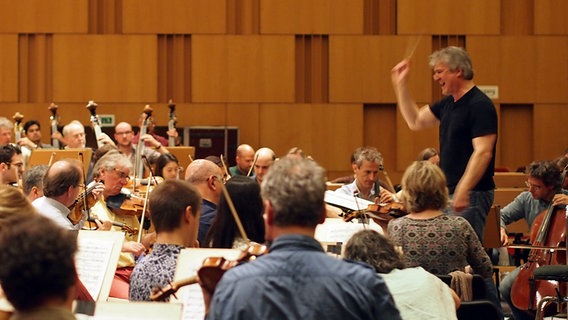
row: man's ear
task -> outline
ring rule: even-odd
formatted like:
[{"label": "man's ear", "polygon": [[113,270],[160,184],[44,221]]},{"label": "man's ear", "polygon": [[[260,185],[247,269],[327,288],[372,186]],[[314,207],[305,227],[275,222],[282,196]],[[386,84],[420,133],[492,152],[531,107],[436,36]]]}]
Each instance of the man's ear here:
[{"label": "man's ear", "polygon": [[318,220],[318,224],[323,224],[325,222],[326,216],[327,216],[325,203],[323,203],[320,213],[320,216]]},{"label": "man's ear", "polygon": [[355,171],[359,168],[358,167],[355,163],[352,163],[352,168],[353,172],[357,172]]},{"label": "man's ear", "polygon": [[271,226],[274,222],[274,210],[269,200],[265,200],[264,202],[265,220],[266,224]]}]

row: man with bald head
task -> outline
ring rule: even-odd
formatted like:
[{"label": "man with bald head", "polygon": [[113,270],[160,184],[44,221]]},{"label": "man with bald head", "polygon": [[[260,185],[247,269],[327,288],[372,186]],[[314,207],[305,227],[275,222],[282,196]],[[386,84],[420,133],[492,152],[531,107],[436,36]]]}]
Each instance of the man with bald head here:
[{"label": "man with bald head", "polygon": [[243,176],[247,176],[249,171],[252,166],[254,159],[255,151],[250,145],[246,144],[242,144],[237,147],[236,152],[236,165],[229,168],[229,172],[231,176],[236,176],[240,175]]},{"label": "man with bald head", "polygon": [[276,159],[276,155],[275,155],[274,151],[266,147],[258,149],[255,155],[256,161],[254,165],[255,180],[260,184],[263,181],[264,177],[268,172],[270,168],[274,163]]},{"label": "man with bald head", "polygon": [[203,159],[197,159],[190,163],[186,169],[185,180],[189,182],[195,187],[202,197],[201,208],[201,214],[198,233],[198,239],[199,243],[204,243],[205,237],[212,223],[216,213],[222,191],[223,175],[221,168],[211,161]]}]

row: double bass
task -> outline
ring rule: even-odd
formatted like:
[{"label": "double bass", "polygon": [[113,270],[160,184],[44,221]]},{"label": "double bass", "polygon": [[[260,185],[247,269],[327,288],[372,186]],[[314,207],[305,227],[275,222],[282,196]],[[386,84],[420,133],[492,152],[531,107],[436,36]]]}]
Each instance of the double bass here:
[{"label": "double bass", "polygon": [[[177,119],[175,115],[175,109],[176,105],[171,98],[168,103],[168,106],[170,110],[169,115],[168,127],[168,131],[169,131],[176,128],[175,127]],[[173,136],[169,136],[168,139],[168,146],[171,147],[176,146],[176,138]]]},{"label": "double bass", "polygon": [[91,115],[90,120],[92,124],[98,148],[102,147],[104,143],[103,143],[101,139],[102,137],[102,130],[100,125],[99,118],[96,113],[96,109],[98,105],[93,101],[89,101],[86,107],[90,112]]},{"label": "double bass", "polygon": [[[516,308],[523,310],[535,311],[539,301],[546,296],[566,295],[566,286],[559,286],[555,281],[539,280],[534,280],[534,270],[543,265],[561,265],[566,264],[566,251],[561,249],[566,249],[566,209],[553,206],[551,203],[546,210],[540,213],[535,220],[531,229],[530,241],[533,247],[530,252],[526,263],[520,267],[519,273],[513,284],[511,291],[511,299]],[[545,315],[556,310],[556,308],[549,305],[545,310]],[[564,181],[566,174],[566,170],[563,171],[561,181]],[[558,294],[556,289],[560,289]],[[556,193],[560,191],[559,187]]]},{"label": "double bass", "polygon": [[24,117],[21,113],[17,112],[16,112],[13,117],[14,121],[14,128],[15,140],[16,144],[20,139],[22,139],[23,128],[22,125],[22,121]]},{"label": "double bass", "polygon": [[51,142],[52,140],[52,146],[56,149],[60,149],[60,144],[58,139],[53,137],[53,133],[54,134],[59,131],[58,130],[59,122],[59,117],[57,113],[58,106],[54,103],[52,102],[48,108],[50,110],[51,114],[50,118],[51,132],[52,137]]},{"label": "double bass", "polygon": [[144,154],[145,143],[142,139],[143,136],[147,134],[147,130],[148,120],[152,115],[153,109],[147,104],[144,108],[143,113],[144,119],[140,128],[139,135],[139,140],[136,146],[135,162],[134,167],[134,174],[135,174],[134,178],[143,178],[144,172],[144,164],[142,159],[142,155]]}]

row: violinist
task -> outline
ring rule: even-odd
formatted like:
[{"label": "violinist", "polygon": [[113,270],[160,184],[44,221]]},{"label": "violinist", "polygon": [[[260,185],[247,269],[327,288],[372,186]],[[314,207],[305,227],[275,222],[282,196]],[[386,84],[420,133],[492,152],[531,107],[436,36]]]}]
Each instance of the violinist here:
[{"label": "violinist", "polygon": [[0,184],[8,184],[12,185],[18,183],[19,178],[21,177],[24,171],[24,164],[22,158],[21,149],[17,146],[10,144],[0,145]]},{"label": "violinist", "polygon": [[[526,172],[528,176],[526,183],[528,190],[521,193],[509,204],[500,210],[501,216],[501,241],[504,246],[508,245],[508,239],[506,226],[511,223],[518,220],[525,219],[531,229],[535,220],[551,203],[554,206],[565,206],[568,202],[568,191],[563,189],[557,194],[562,184],[561,177],[561,171],[553,161],[537,161],[527,165]],[[508,274],[500,283],[499,289],[504,299],[509,305],[516,320],[530,319],[534,319],[534,315],[531,315],[523,310],[518,309],[512,302],[511,297],[511,289],[521,269],[517,268]]]},{"label": "violinist", "polygon": [[22,191],[29,201],[32,202],[36,199],[43,196],[43,179],[48,168],[48,165],[37,165],[28,169],[23,173],[22,178]]},{"label": "violinist", "polygon": [[351,183],[338,188],[335,192],[346,195],[361,198],[369,201],[376,202],[376,200],[380,200],[382,202],[392,202],[392,195],[386,190],[380,187],[380,183],[378,177],[380,166],[382,162],[382,157],[379,151],[373,147],[360,147],[353,153],[352,166],[354,172],[355,180]]},{"label": "violinist", "polygon": [[[125,214],[121,211],[112,211],[107,205],[106,198],[120,194],[123,187],[128,183],[133,166],[129,159],[120,153],[114,152],[109,152],[98,160],[93,169],[97,181],[104,182],[103,196],[93,205],[91,212],[100,219],[122,224],[129,226],[132,229],[140,230],[140,223],[136,215],[129,215]],[[152,235],[148,234],[143,237],[141,243],[137,242],[137,235],[126,233],[113,283],[111,287],[110,296],[124,299],[128,299],[129,285],[130,275],[135,264],[135,258],[139,257],[149,248]],[[121,231],[122,228],[113,224],[112,231]]]},{"label": "violinist", "polygon": [[[133,139],[134,133],[130,124],[126,122],[120,122],[115,127],[115,132],[114,137],[118,148],[131,162],[134,165],[136,157],[136,146]],[[151,163],[154,163],[161,154],[170,153],[165,146],[164,146],[152,136],[147,134],[142,137],[142,140],[146,141],[146,144],[151,146],[151,148],[144,148],[144,154]]]},{"label": "violinist", "polygon": [[166,180],[158,185],[152,192],[149,199],[149,208],[152,213],[151,220],[156,232],[156,241],[150,254],[136,264],[130,279],[130,292],[129,297],[131,301],[149,301],[153,288],[158,287],[163,287],[173,280],[177,262],[177,258],[181,250],[186,247],[193,247],[197,245],[197,235],[199,223],[201,197],[198,192],[190,183],[180,180]]},{"label": "violinist", "polygon": [[237,317],[243,319],[319,319],[401,319],[391,295],[383,279],[377,276],[371,266],[340,260],[325,254],[323,249],[314,237],[316,226],[325,220],[324,202],[325,182],[325,171],[313,161],[293,159],[282,159],[275,163],[265,177],[261,187],[261,191],[265,206],[266,240],[271,241],[270,253],[259,257],[252,261],[230,269],[224,273],[213,294],[203,287],[207,313],[207,319],[233,319]]},{"label": "violinist", "polygon": [[156,161],[155,168],[155,175],[161,177],[165,180],[175,179],[179,179],[179,175],[180,169],[179,162],[176,156],[170,153],[166,153],[159,156]]},{"label": "violinist", "polygon": [[[65,229],[72,230],[80,230],[83,226],[85,222],[84,217],[77,221],[69,218],[70,210],[69,208],[82,191],[83,170],[80,162],[75,159],[64,159],[55,162],[50,166],[45,175],[43,181],[43,196],[33,201],[33,205],[39,213],[55,222],[58,225]],[[104,225],[99,221],[99,227],[106,229],[110,229],[110,223]],[[101,195],[102,187],[100,187],[92,193]]]}]

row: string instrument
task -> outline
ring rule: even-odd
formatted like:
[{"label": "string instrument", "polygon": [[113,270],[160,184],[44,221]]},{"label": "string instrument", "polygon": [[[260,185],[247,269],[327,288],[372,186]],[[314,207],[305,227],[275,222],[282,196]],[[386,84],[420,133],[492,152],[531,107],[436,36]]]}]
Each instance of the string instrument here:
[{"label": "string instrument", "polygon": [[144,165],[142,161],[142,154],[144,153],[145,143],[142,139],[143,136],[147,134],[147,128],[148,120],[152,115],[153,109],[147,104],[144,108],[143,113],[144,119],[142,124],[140,128],[138,145],[137,143],[136,148],[134,171],[135,177],[139,177],[142,178],[144,174]]},{"label": "string instrument", "polygon": [[58,139],[57,138],[53,138],[53,134],[57,132],[58,132],[59,121],[59,117],[57,113],[58,106],[54,103],[52,102],[48,108],[49,109],[51,113],[50,120],[52,139],[51,138],[52,146],[56,149],[60,149],[60,143]]},{"label": "string instrument", "polygon": [[[168,103],[168,106],[170,110],[169,114],[168,129],[169,130],[175,129],[176,122],[177,120],[175,114],[175,109],[176,105],[174,104],[172,99],[170,99]],[[168,136],[168,146],[171,147],[176,145],[176,138],[172,136]]]},{"label": "string instrument", "polygon": [[224,158],[222,154],[221,153],[220,158],[225,174],[226,180],[228,180],[232,177],[231,176],[229,172],[228,168],[224,160]]},{"label": "string instrument", "polygon": [[103,184],[99,182],[96,182],[90,186],[83,192],[79,193],[72,204],[68,208],[71,212],[66,216],[72,224],[76,225],[82,220],[83,216],[83,211],[85,210],[85,206],[92,207],[96,202],[96,200],[92,194],[92,191],[98,186]]},{"label": "string instrument", "polygon": [[199,282],[204,289],[211,293],[213,293],[217,284],[223,275],[228,269],[245,262],[253,261],[259,256],[266,254],[268,251],[268,247],[264,245],[255,243],[251,243],[246,233],[225,185],[221,183],[223,193],[234,219],[243,240],[248,243],[248,247],[242,251],[238,258],[233,261],[224,259],[223,257],[209,257],[204,260],[196,275],[177,282],[173,282],[162,288],[156,288],[150,298],[152,301],[163,301],[176,292],[181,287]]},{"label": "string instrument", "polygon": [[[391,190],[389,190],[390,192],[395,193],[396,191],[385,168],[384,167],[382,161],[381,162],[379,166],[379,169],[383,174],[384,175],[388,186]],[[395,200],[396,202],[396,199]]]},{"label": "string instrument", "polygon": [[14,128],[15,142],[17,143],[22,137],[23,129],[22,125],[22,121],[24,117],[21,113],[17,112],[16,112],[13,117],[14,121]]},{"label": "string instrument", "polygon": [[364,210],[358,210],[346,212],[343,216],[343,220],[348,222],[356,218],[367,218],[363,216],[366,216],[371,218],[376,222],[380,224],[383,222],[387,222],[395,218],[398,218],[407,215],[408,213],[400,202],[393,202],[391,203],[371,204]]},{"label": "string instrument", "polygon": [[91,116],[90,115],[90,120],[92,124],[98,148],[102,147],[103,143],[101,139],[102,137],[102,130],[100,125],[99,118],[96,113],[96,109],[98,105],[93,101],[89,101],[86,107],[90,112]]},{"label": "string instrument", "polygon": [[112,212],[123,215],[137,216],[141,215],[144,209],[145,199],[138,196],[136,196],[131,193],[126,193],[121,191],[119,194],[105,198],[107,206]]},{"label": "string instrument", "polygon": [[200,282],[202,287],[206,289],[209,292],[214,292],[216,286],[225,272],[235,266],[254,260],[259,256],[266,254],[268,250],[267,246],[260,244],[251,244],[244,250],[240,254],[236,260],[227,260],[222,257],[211,257],[205,258],[196,275],[177,281],[172,282],[161,288],[155,288],[149,299],[153,301],[164,301],[172,295],[175,297],[175,293],[182,287]]},{"label": "string instrument", "polygon": [[[539,214],[533,223],[531,230],[530,240],[533,247],[530,252],[526,263],[520,267],[519,273],[513,284],[511,291],[511,300],[516,307],[522,310],[535,310],[538,303],[544,296],[556,296],[557,294],[566,295],[566,287],[557,285],[556,281],[534,280],[534,270],[539,267],[545,265],[562,265],[566,264],[566,250],[556,250],[556,248],[566,248],[566,210],[561,208],[555,207],[550,204],[548,208]],[[550,309],[545,308],[545,315],[557,310],[553,305],[549,305]],[[562,174],[562,181],[564,181],[566,170]],[[539,247],[545,247],[549,249],[536,249]],[[560,288],[560,294],[555,290]]]},{"label": "string instrument", "polygon": [[[111,221],[112,225],[121,228],[121,230],[125,232],[130,235],[134,235],[138,234],[139,230],[137,228],[133,228],[128,225],[127,224],[115,221]],[[86,221],[90,223],[95,223],[98,218],[98,216],[91,214],[89,218]]]}]

